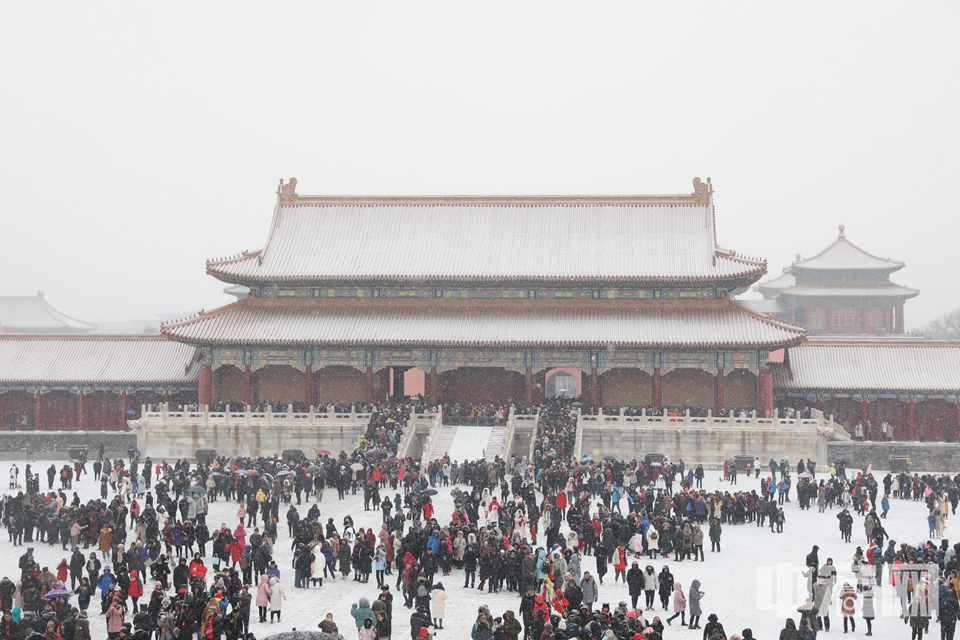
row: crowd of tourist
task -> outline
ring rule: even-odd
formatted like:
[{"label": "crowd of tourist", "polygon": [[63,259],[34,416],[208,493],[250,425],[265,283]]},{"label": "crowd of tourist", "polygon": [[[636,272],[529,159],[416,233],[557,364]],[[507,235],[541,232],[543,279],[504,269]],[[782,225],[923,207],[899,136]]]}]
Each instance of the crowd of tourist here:
[{"label": "crowd of tourist", "polygon": [[[313,589],[335,580],[374,581],[378,591],[354,604],[351,614],[360,640],[427,636],[443,628],[447,600],[460,588],[516,593],[517,607],[497,613],[481,606],[471,630],[472,640],[569,640],[659,640],[679,616],[681,626],[702,631],[704,639],[727,638],[720,619],[736,612],[711,612],[702,623],[704,585],[695,579],[685,590],[675,579],[669,563],[704,562],[721,553],[727,532],[749,524],[783,532],[783,504],[793,490],[802,511],[817,503],[819,513],[836,508],[841,540],[852,542],[853,512],[864,517],[865,543],[851,554],[857,582],[837,590],[832,559],[820,564],[816,546],[806,560],[809,598],[786,624],[780,638],[809,640],[830,627],[830,607],[839,604],[845,625],[855,627],[857,607],[871,632],[872,593],[887,582],[899,595],[905,620],[919,639],[935,616],[951,638],[957,616],[956,579],[960,574],[960,545],[935,544],[960,498],[956,477],[889,473],[878,482],[868,470],[848,478],[842,465],[819,469],[811,461],[797,463],[795,483],[788,460],[746,469],[763,476],[759,490],[736,490],[737,466],[731,462],[726,468],[728,491],[703,490],[704,469],[652,456],[642,460],[572,458],[579,405],[574,399],[541,404],[533,459],[455,461],[445,456],[425,466],[395,456],[407,418],[419,400],[355,405],[370,416],[369,426],[353,452],[316,451],[310,458],[253,458],[214,456],[198,463],[141,461],[136,450],[126,459],[97,458],[90,481],[100,483],[100,498],[82,502],[72,487],[89,463],[49,467],[45,491],[38,472],[26,465],[22,491],[17,467],[0,507],[11,545],[26,548],[18,561],[19,577],[0,581],[0,640],[90,640],[88,615],[104,616],[109,638],[238,640],[250,635],[251,611],[256,605],[259,622],[280,621],[287,589]],[[882,527],[893,499],[923,501],[929,512],[930,541],[896,544]],[[338,500],[361,494],[365,511],[379,511],[379,527],[356,527],[352,516],[331,506],[323,518],[319,507],[327,488],[336,488]],[[61,545],[66,556],[56,568],[38,565],[32,544]],[[237,524],[207,522],[211,503],[224,500],[235,503]],[[606,605],[601,595],[611,572],[614,584],[625,584],[630,601]],[[281,574],[274,554],[279,543],[293,550],[292,571]],[[439,513],[433,501],[439,486],[451,492],[451,513]],[[329,614],[317,625],[324,631],[344,635],[346,625]],[[595,575],[583,568],[587,556],[594,558]],[[738,637],[753,638],[748,628]]]}]

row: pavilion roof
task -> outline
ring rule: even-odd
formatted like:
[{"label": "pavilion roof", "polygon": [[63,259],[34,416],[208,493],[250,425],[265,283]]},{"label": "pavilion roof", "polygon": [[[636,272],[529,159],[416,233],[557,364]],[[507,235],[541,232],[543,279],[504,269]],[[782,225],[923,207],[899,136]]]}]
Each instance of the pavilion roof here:
[{"label": "pavilion roof", "polygon": [[0,334],[5,333],[81,333],[96,329],[96,325],[90,324],[70,317],[54,309],[46,300],[42,291],[38,291],[36,296],[8,296],[0,297]]},{"label": "pavilion roof", "polygon": [[914,339],[855,340],[835,339],[816,339],[788,349],[788,365],[774,370],[775,384],[780,389],[809,390],[823,389],[840,390],[936,391],[953,392],[960,391],[960,342],[942,342]]},{"label": "pavilion roof", "polygon": [[698,281],[755,280],[765,273],[766,260],[741,256],[716,244],[712,195],[709,184],[695,181],[695,195],[647,196],[583,196],[425,197],[303,196],[281,191],[265,245],[261,250],[207,262],[207,272],[222,280],[235,283],[327,281],[631,281]]},{"label": "pavilion roof", "polygon": [[809,298],[814,297],[845,297],[868,298],[900,298],[905,299],[917,296],[920,291],[889,282],[881,283],[865,283],[861,284],[849,283],[844,284],[816,283],[801,283],[789,288],[782,289],[779,296],[788,297],[792,296]]},{"label": "pavilion roof", "polygon": [[777,348],[798,343],[806,337],[804,329],[756,314],[729,300],[701,301],[654,301],[625,304],[580,304],[576,302],[495,306],[491,304],[426,306],[418,301],[402,301],[409,304],[331,304],[325,300],[248,298],[208,313],[162,325],[161,332],[174,339],[197,345],[307,345],[490,346],[494,347],[541,346],[705,348]]},{"label": "pavilion roof", "polygon": [[166,339],[161,335],[151,336],[0,335],[0,383],[188,383],[197,381],[199,368],[194,347]]},{"label": "pavilion roof", "polygon": [[795,261],[792,265],[791,269],[818,271],[839,271],[843,270],[866,271],[879,271],[889,274],[904,267],[905,263],[875,256],[867,252],[855,245],[845,237],[845,225],[840,225],[838,238],[822,252],[810,258]]},{"label": "pavilion roof", "polygon": [[775,297],[779,292],[796,284],[796,277],[786,268],[782,274],[774,278],[759,283],[752,288],[766,297]]}]

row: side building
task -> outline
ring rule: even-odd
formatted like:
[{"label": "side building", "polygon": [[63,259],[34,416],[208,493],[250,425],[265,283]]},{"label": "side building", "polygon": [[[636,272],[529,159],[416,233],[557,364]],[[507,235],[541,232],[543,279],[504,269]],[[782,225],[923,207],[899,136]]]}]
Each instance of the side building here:
[{"label": "side building", "polygon": [[62,431],[98,431],[125,430],[127,420],[139,418],[142,405],[168,402],[174,405],[195,403],[200,354],[195,348],[167,340],[160,336],[0,335],[0,414],[3,428],[9,430]]},{"label": "side building", "polygon": [[855,245],[846,238],[844,225],[840,225],[838,238],[819,254],[807,259],[797,258],[781,275],[754,287],[763,297],[765,301],[742,301],[746,306],[771,312],[776,318],[805,326],[810,336],[879,336],[905,334],[904,302],[920,293],[916,290],[891,282],[890,275],[906,266],[903,262],[875,256]]}]

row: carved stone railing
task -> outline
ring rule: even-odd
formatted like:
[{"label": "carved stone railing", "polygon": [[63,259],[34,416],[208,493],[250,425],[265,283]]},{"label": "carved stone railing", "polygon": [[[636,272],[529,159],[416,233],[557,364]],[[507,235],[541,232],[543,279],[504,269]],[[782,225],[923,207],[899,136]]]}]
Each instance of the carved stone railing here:
[{"label": "carved stone railing", "polygon": [[422,413],[412,412],[397,451],[397,457],[402,459],[411,455],[418,434],[427,433],[427,438],[423,451],[424,455],[429,455],[430,440],[436,438],[435,434],[442,426],[442,407],[438,407],[438,411],[434,413]]},{"label": "carved stone railing", "polygon": [[647,416],[645,410],[639,415],[625,415],[622,408],[619,414],[604,414],[602,410],[592,415],[581,414],[578,419],[578,443],[583,428],[623,428],[627,427],[700,428],[708,429],[729,428],[814,428],[843,430],[833,420],[833,416],[826,417],[820,412],[814,412],[812,418],[758,418],[755,411],[748,417],[725,416],[717,417],[708,412],[708,416],[691,416],[689,411],[680,416]]},{"label": "carved stone railing", "polygon": [[165,404],[158,408],[143,406],[140,419],[163,424],[207,425],[212,424],[240,425],[259,424],[293,425],[292,424],[316,426],[328,425],[351,426],[360,423],[369,424],[371,413],[357,413],[354,408],[349,412],[316,412],[312,406],[308,412],[294,412],[291,404],[282,412],[275,412],[270,406],[264,411],[232,411],[230,407],[223,411],[198,410],[194,411],[169,410]]}]

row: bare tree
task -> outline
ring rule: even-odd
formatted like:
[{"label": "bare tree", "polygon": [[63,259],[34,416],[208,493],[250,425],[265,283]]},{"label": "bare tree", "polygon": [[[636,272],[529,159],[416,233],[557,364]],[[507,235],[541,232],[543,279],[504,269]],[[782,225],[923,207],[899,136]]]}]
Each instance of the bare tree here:
[{"label": "bare tree", "polygon": [[960,340],[960,308],[945,314],[941,317],[932,321],[923,327],[917,330],[916,332],[928,338],[946,340]]}]

